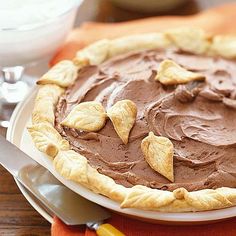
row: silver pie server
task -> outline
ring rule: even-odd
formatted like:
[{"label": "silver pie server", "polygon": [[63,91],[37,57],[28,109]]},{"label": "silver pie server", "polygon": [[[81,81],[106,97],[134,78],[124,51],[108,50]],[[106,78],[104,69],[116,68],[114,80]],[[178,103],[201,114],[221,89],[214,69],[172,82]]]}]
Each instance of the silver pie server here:
[{"label": "silver pie server", "polygon": [[0,164],[9,172],[30,192],[51,215],[55,215],[68,225],[80,225],[85,224],[89,228],[96,231],[99,236],[123,236],[125,235],[109,224],[103,224],[103,220],[110,218],[110,213],[99,205],[93,203],[73,192],[62,184],[45,168],[39,164],[30,157],[0,135]]}]

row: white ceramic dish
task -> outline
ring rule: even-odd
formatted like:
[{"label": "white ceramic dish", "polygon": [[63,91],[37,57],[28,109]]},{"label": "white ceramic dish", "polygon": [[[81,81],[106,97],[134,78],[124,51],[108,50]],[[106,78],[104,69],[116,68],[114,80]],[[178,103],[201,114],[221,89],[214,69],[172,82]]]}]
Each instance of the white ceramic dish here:
[{"label": "white ceramic dish", "polygon": [[[47,157],[36,149],[26,129],[27,123],[29,122],[34,102],[34,98],[36,94],[36,89],[33,89],[29,96],[25,100],[19,104],[13,114],[7,134],[7,139],[13,143],[24,151],[34,159],[42,165],[46,167],[55,177],[70,189],[91,201],[121,214],[128,215],[135,218],[141,218],[142,220],[155,222],[162,223],[179,224],[186,223],[207,223],[211,221],[215,221],[230,218],[236,216],[236,207],[234,207],[218,210],[202,212],[188,213],[166,213],[151,211],[146,211],[134,209],[120,209],[119,204],[111,200],[106,197],[99,195],[85,188],[74,182],[66,180],[55,171],[52,164],[52,161]],[[45,211],[37,205],[37,204],[25,191],[21,186],[19,186],[22,192],[34,208],[44,217],[49,221],[51,221],[51,219]]]},{"label": "white ceramic dish", "polygon": [[[42,9],[38,9],[40,15],[37,15],[38,19],[43,19],[35,24],[30,24],[30,19],[26,21],[25,25],[13,27],[0,28],[0,66],[8,66],[23,65],[43,59],[52,57],[65,41],[66,38],[73,26],[75,20],[78,7],[82,4],[82,0],[71,0],[65,10],[55,9],[57,13],[58,11],[62,13],[57,15],[56,12],[54,17],[44,18],[48,13],[47,11],[42,14]],[[27,7],[23,8],[19,8],[19,12],[12,9],[15,13],[21,15],[22,9],[27,9]],[[36,1],[33,2],[31,7],[37,6],[35,3]],[[23,12],[27,16],[27,12]],[[41,6],[39,2],[38,6]],[[44,6],[48,6],[47,4]]]}]

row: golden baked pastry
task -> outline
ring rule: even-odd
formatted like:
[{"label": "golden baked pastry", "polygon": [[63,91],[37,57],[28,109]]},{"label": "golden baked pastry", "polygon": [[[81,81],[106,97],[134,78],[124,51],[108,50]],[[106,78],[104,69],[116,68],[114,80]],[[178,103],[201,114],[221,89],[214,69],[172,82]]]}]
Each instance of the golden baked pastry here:
[{"label": "golden baked pastry", "polygon": [[61,123],[63,126],[67,126],[68,127],[73,128],[84,131],[97,131],[101,129],[105,124],[106,118],[106,114],[104,109],[101,103],[93,101],[89,101],[91,102],[84,102],[77,105],[72,109],[68,115]]},{"label": "golden baked pastry", "polygon": [[151,131],[148,136],[142,140],[141,147],[142,151],[147,162],[150,166],[153,169],[159,173],[164,176],[172,182],[174,182],[173,163],[174,148],[172,143],[168,138],[154,135]]},{"label": "golden baked pastry", "polygon": [[108,109],[107,114],[108,116],[111,120],[117,133],[125,145],[126,144],[128,143],[129,134],[135,122],[137,113],[137,109],[135,104],[132,101],[128,100],[123,100],[116,102],[113,106]]},{"label": "golden baked pastry", "polygon": [[235,91],[236,87],[236,38],[232,36],[210,36],[200,29],[179,28],[163,32],[131,36],[111,40],[103,39],[79,51],[73,61],[62,61],[49,70],[38,82],[40,86],[32,116],[32,124],[28,128],[37,148],[53,158],[54,167],[62,176],[86,187],[97,193],[119,202],[122,208],[133,208],[169,212],[202,211],[224,208],[236,205],[236,95]]}]

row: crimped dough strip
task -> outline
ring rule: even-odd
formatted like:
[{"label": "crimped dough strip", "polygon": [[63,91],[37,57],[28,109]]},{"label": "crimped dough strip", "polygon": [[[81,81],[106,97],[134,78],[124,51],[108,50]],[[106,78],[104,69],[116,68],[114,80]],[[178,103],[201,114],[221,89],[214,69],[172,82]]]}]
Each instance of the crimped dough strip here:
[{"label": "crimped dough strip", "polygon": [[131,188],[126,188],[123,186],[115,183],[113,179],[100,173],[89,165],[86,158],[79,154],[71,150],[67,151],[60,151],[54,159],[53,163],[57,171],[65,178],[76,182],[85,186],[97,193],[99,193],[121,203],[121,208],[136,208],[145,210],[170,212],[201,211],[210,210],[232,206],[236,204],[236,189],[223,187],[215,190],[208,189],[190,192],[183,188],[178,188],[172,192],[154,189],[151,189],[145,186],[137,185]]},{"label": "crimped dough strip", "polygon": [[62,87],[67,87],[73,83],[77,77],[78,70],[83,66],[85,65],[75,65],[72,61],[68,60],[65,60],[61,61],[55,65],[37,81],[37,84],[41,85],[46,84],[55,84]]},{"label": "crimped dough strip", "polygon": [[181,28],[177,28],[169,30],[168,29],[165,33],[166,37],[172,42],[170,43],[174,45],[178,48],[184,51],[191,52],[197,54],[206,54],[211,44],[211,36],[206,34],[203,30],[199,29],[195,29],[183,27]]},{"label": "crimped dough strip", "polygon": [[228,36],[218,35],[213,38],[211,46],[209,50],[209,54],[222,56],[223,57],[231,59],[233,58],[234,60],[236,57],[236,37],[234,36]]},{"label": "crimped dough strip", "polygon": [[215,56],[220,56],[231,59],[236,58],[236,36],[213,36],[206,34],[202,29],[183,27],[181,28],[176,28],[172,29],[162,32],[127,36],[111,40],[106,39],[98,41],[81,50],[77,52],[76,56],[74,59],[75,64],[79,65],[84,64],[83,61],[88,61],[90,65],[97,65],[112,57],[123,53],[127,53],[132,51],[148,49],[162,48],[166,49],[171,47],[180,49],[189,52],[197,54],[209,54]]},{"label": "crimped dough strip", "polygon": [[220,56],[231,59],[236,58],[236,36],[212,36],[205,33],[202,29],[181,27],[162,32],[127,36],[111,40],[107,39],[100,40],[92,44],[77,52],[76,56],[73,61],[65,60],[60,62],[55,65],[44,75],[39,79],[38,84],[56,84],[62,87],[67,87],[73,84],[74,80],[76,79],[77,71],[83,67],[89,65],[97,65],[112,57],[120,54],[138,50],[161,48],[175,48],[198,54],[203,54],[215,56]]},{"label": "crimped dough strip", "polygon": [[70,148],[69,144],[67,140],[63,139],[56,129],[50,124],[46,123],[41,123],[39,124],[34,125],[27,127],[27,128],[38,150],[52,157],[55,157],[59,151],[60,150],[69,150]]},{"label": "crimped dough strip", "polygon": [[236,189],[224,187],[213,190],[209,189],[202,190],[190,192],[183,188],[179,188],[173,191],[173,192],[147,188],[146,186],[136,186],[132,187],[130,192],[126,196],[125,200],[121,203],[121,207],[125,208],[129,207],[134,208],[140,208],[146,210],[156,210],[166,212],[176,212],[199,211],[203,211],[223,208],[232,206],[236,204]]},{"label": "crimped dough strip", "polygon": [[[52,161],[56,170],[63,176],[87,187],[93,191],[101,194],[121,203],[121,208],[135,208],[147,210],[156,210],[166,212],[175,212],[200,211],[217,209],[236,205],[236,189],[223,187],[214,190],[210,189],[189,192],[183,188],[176,189],[173,192],[153,189],[143,186],[137,185],[131,188],[127,188],[121,185],[115,183],[113,179],[100,173],[89,165],[86,158],[71,150],[67,141],[63,139],[53,126],[54,118],[53,119],[55,105],[62,91],[58,87],[67,87],[73,84],[76,78],[78,70],[87,65],[97,65],[113,56],[132,51],[144,49],[165,48],[173,47],[198,54],[203,54],[223,57],[232,59],[236,58],[236,36],[210,36],[200,29],[181,28],[177,29],[169,30],[165,32],[130,36],[112,40],[102,40],[90,45],[77,53],[76,57],[73,61],[63,61],[57,64],[37,82],[48,87],[46,84],[53,84],[57,86],[54,92],[47,93],[47,87],[41,89],[38,94],[33,113],[33,126],[28,129],[37,148],[41,151],[56,158]],[[49,102],[49,109],[43,108],[42,103],[47,100],[42,95],[44,91]]]},{"label": "crimped dough strip", "polygon": [[110,44],[110,46],[108,54],[108,58],[121,54],[137,50],[141,50],[159,48],[167,48],[172,46],[171,41],[167,38],[165,34],[161,33],[150,33],[146,35],[145,34],[128,36],[112,40]]},{"label": "crimped dough strip", "polygon": [[54,125],[55,116],[54,113],[55,106],[57,103],[60,96],[64,91],[64,89],[54,84],[46,84],[48,85],[40,86],[36,97],[34,106],[32,114],[32,124],[45,123],[43,122],[48,123],[52,125]]},{"label": "crimped dough strip", "polygon": [[79,66],[82,65],[97,65],[101,63],[107,59],[111,41],[106,39],[102,40],[100,40],[79,51],[77,52],[76,57],[74,60],[74,64]]},{"label": "crimped dough strip", "polygon": [[97,193],[99,193],[109,197],[117,201],[121,202],[126,195],[126,189],[124,186],[116,184],[114,180],[107,176],[101,174],[95,169],[91,167],[88,163],[86,158],[75,151],[70,150],[68,151],[60,151],[55,158],[53,162],[54,167],[61,175],[67,179],[72,180],[85,186]]}]

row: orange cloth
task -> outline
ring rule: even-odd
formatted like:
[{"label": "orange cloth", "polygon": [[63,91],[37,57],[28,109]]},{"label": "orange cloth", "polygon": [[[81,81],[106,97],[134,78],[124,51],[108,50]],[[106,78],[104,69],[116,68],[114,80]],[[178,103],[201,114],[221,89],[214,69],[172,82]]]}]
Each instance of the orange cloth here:
[{"label": "orange cloth", "polygon": [[236,29],[235,25],[236,19],[236,3],[231,3],[207,10],[195,15],[187,16],[165,16],[155,17],[132,21],[119,23],[99,23],[93,22],[85,23],[80,27],[72,31],[68,38],[67,42],[65,44],[52,60],[50,65],[52,65],[63,59],[72,59],[75,55],[76,51],[93,42],[100,39],[105,38],[114,38],[126,35],[158,31],[170,28],[181,26],[200,27],[204,29],[208,32],[215,34],[236,34]]},{"label": "orange cloth", "polygon": [[[235,25],[236,19],[236,3],[233,3],[210,9],[198,14],[190,16],[167,16],[155,17],[127,22],[119,23],[84,23],[81,27],[76,29],[70,34],[66,43],[52,60],[50,65],[52,65],[63,59],[71,59],[75,56],[76,51],[97,40],[104,38],[114,38],[125,35],[158,31],[179,26],[183,26],[200,27],[214,34],[236,34],[236,29]],[[113,213],[113,217],[108,222],[115,226],[129,236],[167,236],[171,235],[178,236],[186,235],[197,236],[201,235],[202,236],[236,236],[236,228],[234,227],[236,223],[236,218],[215,224],[210,224],[202,226],[171,226],[146,223],[141,222],[117,215]],[[95,236],[96,234],[83,227],[69,227],[63,224],[59,219],[55,218],[52,227],[52,236],[77,236],[81,235],[86,236]]]},{"label": "orange cloth", "polygon": [[[113,214],[112,218],[109,220],[107,222],[113,225],[127,236],[236,236],[236,227],[235,229],[236,222],[236,218],[231,219],[221,222],[204,225],[178,226],[164,225],[147,223],[131,219],[115,214]],[[80,227],[68,227],[56,217],[52,226],[52,232],[51,236],[96,236],[96,233],[85,228],[84,226]]]}]

